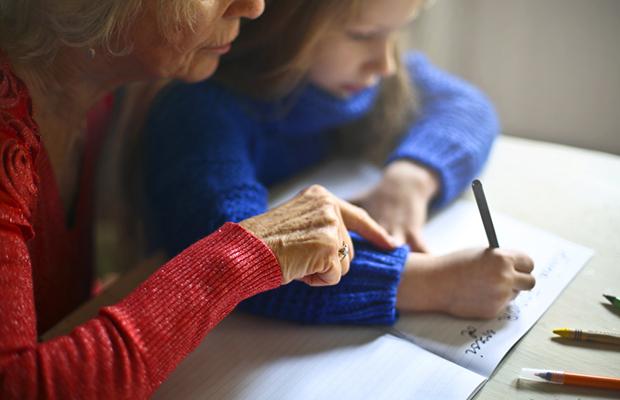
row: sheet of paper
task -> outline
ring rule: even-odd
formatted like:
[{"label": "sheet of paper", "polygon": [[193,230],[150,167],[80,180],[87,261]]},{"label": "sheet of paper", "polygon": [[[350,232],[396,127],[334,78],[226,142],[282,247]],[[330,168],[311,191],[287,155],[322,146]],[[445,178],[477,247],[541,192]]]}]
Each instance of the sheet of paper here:
[{"label": "sheet of paper", "polygon": [[318,327],[302,326],[261,319],[245,315],[232,315],[213,331],[205,340],[177,369],[155,394],[153,399],[251,399],[255,400],[294,399],[298,400],[313,399],[466,399],[480,387],[485,378],[379,329],[354,327]]},{"label": "sheet of paper", "polygon": [[[375,328],[302,326],[242,315],[233,315],[224,320],[178,368],[154,395],[155,399],[322,399],[405,399],[422,398],[465,399],[475,394],[514,343],[526,333],[593,254],[590,250],[492,211],[500,246],[524,250],[535,259],[537,286],[533,291],[520,294],[499,317],[490,321],[466,320],[433,314],[403,316],[391,332]],[[313,183],[320,183],[342,198],[353,198],[371,188],[380,178],[379,170],[369,165],[348,161],[338,161],[306,174],[294,184],[288,184],[271,192],[270,205],[274,206],[293,196],[301,189]],[[474,203],[458,202],[430,221],[424,236],[433,252],[443,253],[470,246],[488,246],[478,211]]]},{"label": "sheet of paper", "polygon": [[[397,330],[411,338],[415,343],[480,374],[488,377],[510,349],[532,326],[591,257],[593,252],[589,249],[562,239],[554,235],[495,212],[491,211],[500,247],[523,250],[535,260],[534,274],[537,280],[536,286],[531,292],[522,292],[498,318],[488,321],[456,319],[448,316],[431,314],[410,316],[402,316],[396,326]],[[474,202],[460,201],[443,211],[427,225],[424,234],[431,251],[440,254],[467,247],[488,245],[479,213]]]}]

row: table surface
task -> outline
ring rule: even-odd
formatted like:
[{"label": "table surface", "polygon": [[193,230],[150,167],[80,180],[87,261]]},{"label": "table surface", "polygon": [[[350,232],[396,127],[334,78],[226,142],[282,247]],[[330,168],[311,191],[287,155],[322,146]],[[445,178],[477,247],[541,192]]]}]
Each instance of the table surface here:
[{"label": "table surface", "polygon": [[597,330],[613,329],[620,332],[620,311],[609,307],[602,293],[620,294],[620,157],[602,153],[534,141],[504,137],[495,148],[483,178],[493,208],[533,225],[549,231],[567,239],[594,249],[595,255],[542,317],[507,356],[475,399],[506,399],[620,398],[620,393],[545,384],[523,384],[516,379],[522,367],[543,368],[602,375],[620,376],[620,349],[602,345],[574,345],[552,340],[552,329],[560,327],[579,327]]},{"label": "table surface", "polygon": [[[558,327],[578,327],[596,330],[620,330],[620,310],[613,309],[602,296],[603,293],[620,294],[620,157],[602,153],[559,145],[509,137],[503,137],[498,140],[482,178],[491,208],[595,250],[595,255],[543,316],[509,353],[486,384],[476,396],[476,400],[505,398],[516,399],[567,399],[620,398],[620,393],[547,384],[531,384],[520,382],[516,379],[522,367],[543,368],[620,377],[620,349],[604,345],[567,343],[553,340],[551,330]],[[49,338],[69,332],[71,328],[95,315],[99,307],[118,301],[148,276],[159,264],[160,257],[145,263],[116,282],[113,286],[66,318],[43,336]]]}]

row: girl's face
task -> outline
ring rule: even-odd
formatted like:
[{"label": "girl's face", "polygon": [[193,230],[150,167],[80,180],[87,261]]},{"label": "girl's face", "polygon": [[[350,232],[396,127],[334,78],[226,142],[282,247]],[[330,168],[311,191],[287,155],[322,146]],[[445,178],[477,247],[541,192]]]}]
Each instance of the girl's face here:
[{"label": "girl's face", "polygon": [[396,69],[394,56],[395,32],[415,17],[422,0],[383,0],[381,1],[367,1],[358,17],[341,27],[337,27],[320,39],[315,50],[314,61],[309,72],[310,81],[321,88],[338,97],[347,97],[377,83],[381,78],[394,74]]},{"label": "girl's face", "polygon": [[134,47],[132,54],[134,72],[142,77],[167,78],[176,78],[191,82],[202,80],[213,74],[218,65],[220,56],[229,51],[232,41],[238,36],[241,17],[253,19],[261,15],[264,9],[264,0],[196,0],[197,8],[193,30],[188,21],[187,26],[183,26],[169,39],[163,38],[157,26],[157,1],[146,1],[144,10],[133,29]]}]

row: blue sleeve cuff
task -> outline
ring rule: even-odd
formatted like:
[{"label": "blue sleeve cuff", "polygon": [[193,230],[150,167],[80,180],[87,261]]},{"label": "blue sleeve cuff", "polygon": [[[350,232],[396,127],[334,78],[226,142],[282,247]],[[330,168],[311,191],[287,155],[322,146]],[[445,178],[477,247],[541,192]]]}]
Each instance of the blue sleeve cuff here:
[{"label": "blue sleeve cuff", "polygon": [[396,306],[397,291],[400,278],[409,250],[406,246],[387,252],[380,251],[356,234],[351,234],[356,252],[349,272],[338,285],[327,287],[312,287],[300,282],[293,282],[285,286],[255,296],[239,305],[241,309],[259,315],[307,324],[344,324],[367,325],[390,325],[395,323],[398,317]]}]

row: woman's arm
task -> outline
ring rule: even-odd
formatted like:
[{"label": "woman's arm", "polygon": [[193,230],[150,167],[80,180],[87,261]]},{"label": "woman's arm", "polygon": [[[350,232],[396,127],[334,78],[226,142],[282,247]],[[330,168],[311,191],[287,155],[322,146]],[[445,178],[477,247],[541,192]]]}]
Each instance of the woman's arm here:
[{"label": "woman's arm", "polygon": [[[119,304],[101,309],[99,316],[74,329],[71,333],[40,344],[37,338],[31,266],[28,249],[22,232],[4,218],[0,225],[0,312],[3,320],[0,326],[0,398],[46,398],[51,399],[82,398],[103,398],[132,399],[147,398],[186,355],[195,348],[207,333],[242,300],[256,293],[279,286],[282,278],[279,266],[272,252],[259,240],[236,224],[229,224],[186,250],[162,267]],[[3,210],[10,209],[11,205],[3,202],[0,206]]]},{"label": "woman's arm", "polygon": [[[97,317],[76,328],[69,334],[44,342],[38,341],[33,274],[32,252],[48,250],[29,246],[34,234],[45,234],[45,228],[35,232],[32,213],[39,203],[40,178],[37,174],[36,162],[40,147],[28,102],[10,92],[0,107],[0,317],[0,399],[57,398],[105,398],[132,399],[147,398],[166,376],[238,302],[254,294],[279,286],[284,278],[275,254],[259,239],[238,224],[227,224],[208,237],[193,245],[162,267],[133,292],[118,304],[102,309]],[[37,227],[57,223],[37,220]],[[47,254],[36,253],[40,262],[45,262]]]}]

